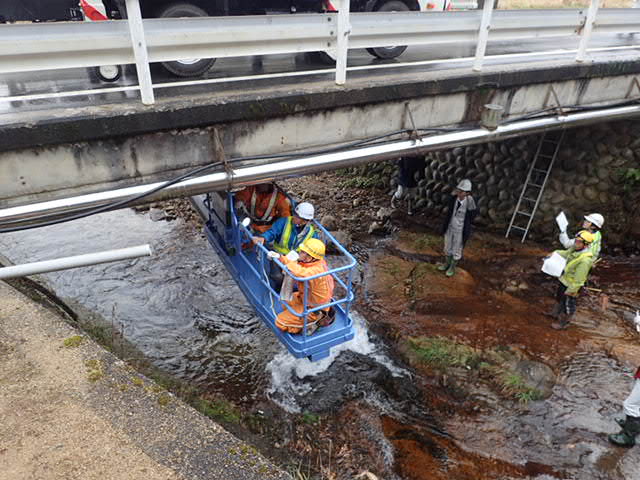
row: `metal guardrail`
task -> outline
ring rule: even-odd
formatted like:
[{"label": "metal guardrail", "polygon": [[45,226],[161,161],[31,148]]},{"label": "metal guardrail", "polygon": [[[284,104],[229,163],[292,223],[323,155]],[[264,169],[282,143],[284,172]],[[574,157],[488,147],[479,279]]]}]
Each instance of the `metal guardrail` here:
[{"label": "metal guardrail", "polygon": [[538,38],[562,35],[579,35],[581,39],[576,61],[583,61],[591,32],[612,32],[625,33],[640,32],[640,15],[637,9],[605,9],[598,11],[599,0],[593,0],[589,9],[535,10],[515,10],[493,11],[493,2],[486,2],[484,11],[428,12],[397,12],[349,13],[349,0],[342,0],[339,13],[192,18],[141,19],[138,0],[126,0],[130,19],[112,21],[1,25],[0,30],[0,73],[136,63],[143,104],[154,104],[152,83],[148,63],[193,58],[215,58],[320,51],[329,51],[337,58],[336,84],[344,84],[346,80],[346,58],[348,49],[390,46],[477,42],[476,58],[472,69],[481,70],[488,37],[496,40]]}]

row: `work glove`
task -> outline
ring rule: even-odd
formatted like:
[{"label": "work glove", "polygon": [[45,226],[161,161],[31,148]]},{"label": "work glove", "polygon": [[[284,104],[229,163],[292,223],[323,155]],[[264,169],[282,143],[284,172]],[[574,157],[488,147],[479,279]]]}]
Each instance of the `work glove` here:
[{"label": "work glove", "polygon": [[274,259],[278,259],[280,256],[281,255],[277,252],[273,251],[269,251],[267,254],[267,255],[270,260]]},{"label": "work glove", "polygon": [[297,261],[299,259],[299,255],[295,250],[291,250],[286,256],[288,260],[292,261],[293,262]]}]

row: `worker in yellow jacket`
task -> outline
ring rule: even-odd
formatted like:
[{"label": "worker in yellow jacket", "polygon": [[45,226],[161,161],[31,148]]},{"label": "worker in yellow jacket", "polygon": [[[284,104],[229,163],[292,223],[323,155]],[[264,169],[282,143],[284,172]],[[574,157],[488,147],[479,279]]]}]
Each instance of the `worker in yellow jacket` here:
[{"label": "worker in yellow jacket", "polygon": [[590,271],[593,264],[593,253],[590,249],[590,245],[595,241],[594,234],[586,230],[582,230],[576,235],[574,245],[570,248],[566,250],[557,250],[556,253],[565,258],[566,264],[563,272],[559,279],[560,284],[556,293],[556,299],[558,302],[551,314],[555,319],[551,326],[555,329],[559,330],[567,328],[576,311],[577,305],[577,300],[580,290],[587,280]]},{"label": "worker in yellow jacket", "polygon": [[[299,278],[305,278],[328,272],[328,267],[324,259],[326,247],[321,240],[314,238],[309,238],[299,248],[299,257],[297,261],[291,261],[287,256],[281,255],[277,252],[269,252],[270,258],[278,258],[285,266],[285,272]],[[299,281],[297,290],[293,295],[293,299],[286,302],[292,310],[300,315],[304,310],[304,300],[305,290],[308,285],[307,300],[307,310],[331,302],[334,288],[334,281],[331,275],[326,275],[304,282]],[[283,331],[296,334],[302,331],[304,324],[304,317],[293,314],[287,307],[283,305],[284,309],[276,318],[276,326]],[[307,335],[312,333],[318,328],[318,323],[329,310],[329,306],[319,311],[307,315]]]}]

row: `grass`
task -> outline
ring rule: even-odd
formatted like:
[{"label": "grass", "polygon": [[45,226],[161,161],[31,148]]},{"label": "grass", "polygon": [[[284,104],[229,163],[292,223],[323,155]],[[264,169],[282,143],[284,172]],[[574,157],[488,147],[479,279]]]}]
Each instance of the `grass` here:
[{"label": "grass", "polygon": [[309,425],[316,425],[320,423],[320,417],[317,415],[308,412],[304,412],[301,417],[301,420],[305,423]]},{"label": "grass", "polygon": [[431,248],[440,246],[442,242],[442,237],[430,234],[423,234],[415,237],[413,241],[413,247],[417,250],[421,250],[427,248]]},{"label": "grass", "polygon": [[77,335],[67,338],[63,341],[63,346],[66,348],[75,348],[79,346],[83,341],[83,337],[79,335]]},{"label": "grass", "polygon": [[224,421],[230,423],[239,423],[241,419],[241,414],[231,403],[223,399],[217,400],[207,400],[199,397],[195,402],[196,407],[200,412],[209,417],[218,420]]},{"label": "grass", "polygon": [[417,357],[419,361],[437,369],[445,369],[449,367],[467,367],[476,366],[480,361],[480,355],[472,348],[443,337],[421,337],[419,338],[409,338],[409,346],[412,351]]},{"label": "grass", "polygon": [[523,404],[541,399],[541,392],[534,388],[527,385],[525,381],[519,374],[508,367],[504,354],[499,347],[494,350],[480,351],[468,346],[444,337],[420,337],[408,339],[409,348],[419,362],[427,365],[443,373],[448,370],[458,368],[464,371],[466,376],[471,373],[475,373],[479,379],[486,379],[499,393]]},{"label": "grass", "polygon": [[93,359],[85,361],[85,366],[88,371],[88,380],[92,382],[96,382],[104,377],[104,370],[103,363],[98,359]]}]

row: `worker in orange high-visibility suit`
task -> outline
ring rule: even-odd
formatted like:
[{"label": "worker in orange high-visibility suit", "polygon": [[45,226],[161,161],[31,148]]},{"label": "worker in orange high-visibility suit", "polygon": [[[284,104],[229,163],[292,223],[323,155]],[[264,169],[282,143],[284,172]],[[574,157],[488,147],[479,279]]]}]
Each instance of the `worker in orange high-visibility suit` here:
[{"label": "worker in orange high-visibility suit", "polygon": [[285,194],[273,183],[266,183],[247,187],[235,194],[235,206],[240,215],[247,215],[251,220],[251,228],[256,232],[264,232],[269,230],[274,221],[282,217],[291,217],[291,203]]},{"label": "worker in orange high-visibility suit", "polygon": [[[325,253],[325,245],[320,239],[311,238],[306,240],[300,248],[299,259],[296,261],[292,261],[276,252],[269,252],[270,257],[277,258],[283,263],[290,274],[300,278],[310,277],[328,271],[328,267],[324,259]],[[293,299],[286,303],[297,313],[302,313],[304,309],[304,297],[305,285],[308,285],[309,290],[307,294],[307,310],[330,302],[334,292],[334,281],[331,275],[326,275],[304,282],[298,282],[298,290],[293,295]],[[295,315],[284,306],[284,310],[276,317],[276,326],[283,331],[296,334],[302,331],[304,324],[304,317]],[[307,315],[307,335],[313,333],[318,327],[318,321],[329,311],[329,307]]]}]

